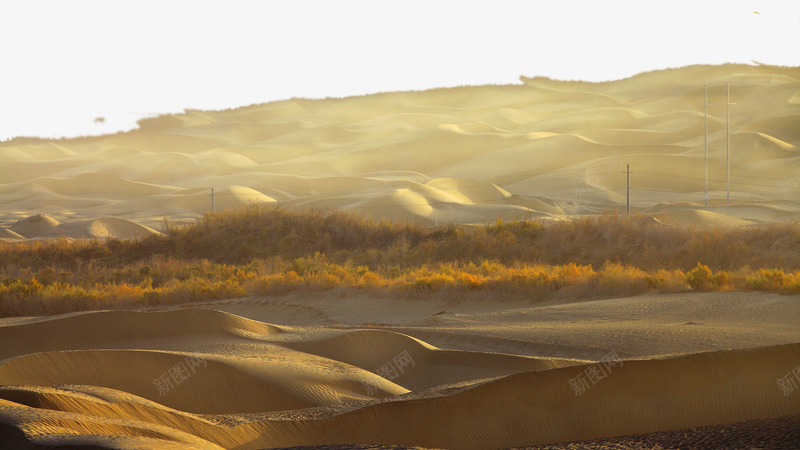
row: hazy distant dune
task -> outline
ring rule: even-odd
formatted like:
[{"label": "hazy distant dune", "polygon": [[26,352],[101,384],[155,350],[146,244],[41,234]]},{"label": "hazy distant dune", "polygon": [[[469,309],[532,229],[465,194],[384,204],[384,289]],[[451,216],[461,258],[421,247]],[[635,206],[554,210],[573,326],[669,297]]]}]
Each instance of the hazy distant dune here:
[{"label": "hazy distant dune", "polygon": [[[139,130],[96,137],[57,140],[17,139],[0,144],[0,165],[7,168],[0,183],[0,207],[7,227],[20,218],[37,213],[87,220],[102,216],[133,218],[153,226],[166,217],[196,217],[211,208],[211,188],[220,195],[216,208],[276,200],[316,208],[350,208],[367,214],[428,222],[494,220],[486,214],[508,215],[506,198],[472,200],[457,188],[450,194],[441,185],[436,196],[398,182],[424,183],[423,178],[451,178],[477,184],[488,183],[523,199],[547,198],[564,204],[563,215],[625,209],[625,164],[631,164],[631,201],[634,212],[644,212],[659,203],[684,202],[722,214],[733,214],[734,208],[720,209],[727,196],[725,84],[730,83],[730,147],[731,199],[737,205],[764,203],[775,209],[773,216],[758,213],[759,220],[796,220],[800,215],[788,201],[800,195],[800,102],[800,68],[756,65],[689,66],[650,72],[621,80],[598,83],[522,77],[519,85],[462,87],[317,100],[299,98],[220,111],[191,111],[141,120]],[[708,129],[710,207],[703,206],[705,188],[704,129]],[[519,201],[514,204],[530,217],[555,212],[535,209],[534,202]],[[702,102],[708,84],[709,119],[704,123]],[[738,218],[751,218],[745,207],[737,209]],[[485,208],[478,215],[464,211]],[[302,189],[291,177],[304,180]]]}]

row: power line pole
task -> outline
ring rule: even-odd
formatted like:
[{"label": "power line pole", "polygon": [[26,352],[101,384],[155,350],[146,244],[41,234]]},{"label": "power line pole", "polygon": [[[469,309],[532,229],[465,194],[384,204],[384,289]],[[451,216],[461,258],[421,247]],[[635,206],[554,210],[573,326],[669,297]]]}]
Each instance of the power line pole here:
[{"label": "power line pole", "polygon": [[212,214],[215,210],[215,197],[214,188],[211,188],[211,204]]},{"label": "power line pole", "polygon": [[627,187],[626,191],[627,197],[627,215],[630,216],[630,164],[626,164],[627,168],[627,184],[626,182]]},{"label": "power line pole", "polygon": [[704,149],[705,171],[705,187],[704,204],[708,206],[708,149],[707,127],[708,106],[726,106],[726,162],[728,174],[727,177],[727,201],[730,202],[730,174],[729,141],[729,105],[738,105],[735,103],[730,103],[729,88],[729,84],[726,84],[727,99],[725,104],[708,104],[708,86],[704,85],[705,96],[704,105]]},{"label": "power line pole", "polygon": [[705,94],[704,105],[704,148],[705,170],[705,186],[704,205],[707,206],[708,202],[708,172],[707,131],[707,116],[708,102],[707,85],[704,85]]},{"label": "power line pole", "polygon": [[621,173],[626,173],[626,207],[627,215],[630,216],[630,191],[631,193],[630,176],[631,173],[630,168],[630,164],[626,162],[626,170]]},{"label": "power line pole", "polygon": [[730,204],[730,159],[729,136],[730,136],[729,129],[729,112],[730,100],[729,83],[726,83],[726,163],[727,173],[726,184],[727,182],[726,191],[726,202]]}]

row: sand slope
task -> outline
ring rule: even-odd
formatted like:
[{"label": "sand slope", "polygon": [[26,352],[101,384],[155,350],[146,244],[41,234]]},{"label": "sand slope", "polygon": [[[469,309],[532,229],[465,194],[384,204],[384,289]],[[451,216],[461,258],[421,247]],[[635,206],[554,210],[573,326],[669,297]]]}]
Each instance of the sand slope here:
[{"label": "sand slope", "polygon": [[[346,299],[334,294],[210,302],[201,309],[165,308],[149,312],[103,311],[39,318],[0,321],[0,444],[88,444],[118,448],[262,448],[330,443],[397,444],[447,448],[499,448],[608,437],[800,414],[797,392],[786,396],[775,381],[800,366],[800,306],[795,295],[732,293],[666,295],[535,306],[523,301],[436,299],[414,308],[418,301],[361,297]],[[578,377],[584,377],[582,392],[571,386]],[[269,324],[242,316],[271,317]]]},{"label": "sand slope", "polygon": [[[695,66],[651,72],[603,84],[522,77],[519,85],[465,87],[320,100],[294,99],[221,111],[196,111],[142,120],[138,130],[104,136],[57,140],[20,138],[0,143],[0,227],[36,213],[45,213],[61,221],[113,216],[155,227],[165,217],[176,220],[192,219],[211,209],[211,188],[215,189],[218,210],[251,203],[280,202],[288,206],[350,209],[372,216],[419,220],[425,223],[450,222],[476,223],[503,218],[585,214],[624,209],[626,201],[626,165],[631,164],[631,199],[633,211],[648,213],[655,205],[681,203],[684,209],[708,211],[713,214],[668,214],[674,222],[747,224],[756,221],[800,219],[800,174],[800,69],[793,67],[726,65]],[[730,195],[735,209],[725,204],[727,185],[725,107],[708,107],[709,205],[705,204],[703,86],[708,84],[709,104],[725,103],[725,83],[731,85],[730,146]],[[560,206],[547,209],[539,201]]]}]

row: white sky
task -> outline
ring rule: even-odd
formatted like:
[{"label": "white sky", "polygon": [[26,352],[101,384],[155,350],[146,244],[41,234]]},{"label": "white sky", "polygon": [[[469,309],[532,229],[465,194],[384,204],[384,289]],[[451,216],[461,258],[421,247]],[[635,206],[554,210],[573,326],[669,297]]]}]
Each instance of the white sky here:
[{"label": "white sky", "polygon": [[[0,139],[21,136],[61,137],[112,132],[135,127],[135,121],[148,114],[181,111],[185,108],[220,109],[294,97],[313,98],[463,85],[518,83],[519,75],[598,81],[622,78],[642,71],[702,63],[748,62],[800,66],[800,1],[677,1],[563,1],[413,1],[203,1],[163,0],[69,1],[1,0],[0,5]],[[105,117],[105,124],[94,124],[95,117]]]}]

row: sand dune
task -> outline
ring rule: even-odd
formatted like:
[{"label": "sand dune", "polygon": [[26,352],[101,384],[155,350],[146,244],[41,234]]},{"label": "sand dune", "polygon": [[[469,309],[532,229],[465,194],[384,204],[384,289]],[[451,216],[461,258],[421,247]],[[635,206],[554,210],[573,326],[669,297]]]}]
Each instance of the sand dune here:
[{"label": "sand dune", "polygon": [[[713,209],[728,196],[726,148],[730,150],[730,201],[744,206],[755,201],[779,202],[800,196],[800,145],[798,101],[800,71],[791,67],[726,65],[685,67],[641,74],[627,79],[602,83],[574,82],[522,77],[519,85],[466,87],[321,100],[295,99],[222,111],[188,110],[181,114],[143,119],[138,130],[113,135],[57,140],[19,138],[0,144],[0,163],[7,169],[0,184],[0,227],[34,214],[46,214],[57,219],[88,220],[104,216],[120,217],[156,228],[164,217],[180,220],[196,218],[211,208],[210,189],[220,194],[217,209],[273,200],[303,207],[352,209],[361,213],[426,222],[483,222],[499,217],[588,214],[626,208],[624,165],[631,164],[631,200],[634,212],[642,212],[658,204],[681,202],[716,214],[686,216],[693,225],[720,214],[751,222],[755,216],[744,209]],[[702,204],[705,190],[703,116],[704,85],[708,85],[709,103],[724,103],[726,83],[731,85],[730,147],[726,147],[726,120],[724,107],[710,107],[708,120],[709,192],[711,206]],[[466,185],[491,186],[516,198],[511,209],[507,194],[474,197],[463,190]],[[759,211],[757,221],[798,220],[798,211],[787,215],[784,204],[771,215]],[[535,199],[560,203],[565,207],[538,209]],[[436,186],[436,195],[398,181]],[[448,184],[434,179],[459,179]]]},{"label": "sand dune", "polygon": [[58,221],[46,215],[38,214],[19,221],[10,228],[11,231],[25,237],[32,238],[48,233],[57,228],[60,224]]},{"label": "sand dune", "polygon": [[142,238],[158,232],[150,228],[127,220],[115,218],[103,218],[85,222],[76,222],[68,224],[63,224],[57,228],[49,232],[45,237],[53,237],[51,236],[78,238],[108,238],[125,239]]},{"label": "sand dune", "polygon": [[125,219],[113,218],[103,218],[91,220],[60,223],[45,215],[37,215],[21,220],[7,231],[2,237],[15,239],[36,238],[62,238],[85,239],[101,238],[132,239],[145,237],[159,232],[150,228]]},{"label": "sand dune", "polygon": [[[202,309],[168,308],[150,312],[110,311],[0,321],[0,435],[3,445],[31,443],[88,444],[119,448],[256,448],[339,443],[381,443],[443,448],[501,448],[624,435],[800,414],[800,404],[775,383],[800,365],[797,323],[800,307],[794,298],[775,294],[721,293],[632,298],[536,306],[523,301],[467,301],[434,299],[414,309],[415,300],[356,298],[344,300],[335,295],[210,302]],[[254,317],[271,317],[273,325],[218,310],[222,309]],[[575,381],[582,377],[586,383],[579,392]],[[597,322],[597,311],[604,311],[606,320]],[[659,334],[645,337],[644,329]]]},{"label": "sand dune", "polygon": [[[796,363],[797,348],[784,346],[745,351],[718,352],[659,360],[625,361],[579,397],[572,392],[567,381],[583,373],[590,365],[521,373],[423,400],[397,400],[370,405],[337,415],[297,420],[249,420],[236,426],[226,426],[205,421],[200,416],[177,412],[132,395],[121,395],[112,390],[98,389],[105,396],[124,397],[108,403],[101,397],[37,394],[39,388],[23,386],[0,390],[5,413],[0,420],[21,430],[38,442],[60,436],[53,433],[73,434],[82,428],[96,435],[116,435],[124,445],[133,447],[139,438],[145,437],[194,445],[250,448],[328,443],[380,442],[448,448],[499,448],[681,428],[799,413],[797,403],[781,395],[768,375],[780,377]],[[201,380],[210,374],[190,378]],[[13,414],[14,423],[6,417]]]},{"label": "sand dune", "polygon": [[724,226],[739,226],[751,224],[751,221],[741,219],[717,212],[693,209],[680,209],[674,208],[664,213],[654,215],[656,219],[667,222],[692,225],[697,226],[707,225]]},{"label": "sand dune", "polygon": [[[187,212],[198,213],[211,210],[212,196],[211,190],[199,188],[188,188],[176,193],[165,195],[161,199],[141,202],[136,203],[138,210],[145,211],[153,204],[159,205],[164,210],[173,213]],[[215,189],[214,196],[214,207],[220,210],[239,207],[250,204],[265,203],[273,203],[277,201],[271,197],[251,188],[240,186],[230,186],[220,189]]]}]

